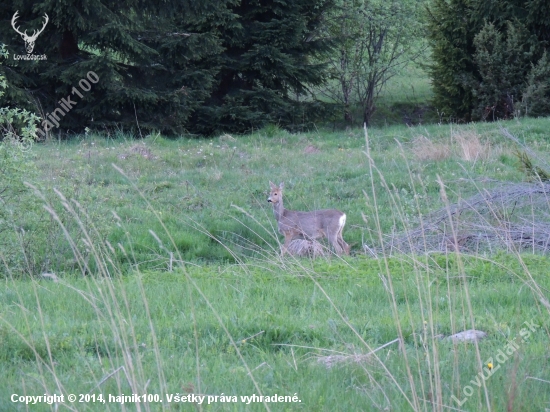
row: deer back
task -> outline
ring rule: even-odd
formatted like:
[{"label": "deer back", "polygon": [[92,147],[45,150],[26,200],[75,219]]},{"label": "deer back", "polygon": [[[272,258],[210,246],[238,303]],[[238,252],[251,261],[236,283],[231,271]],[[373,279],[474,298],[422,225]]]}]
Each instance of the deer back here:
[{"label": "deer back", "polygon": [[343,212],[333,209],[316,210],[308,212],[292,211],[285,209],[281,215],[278,222],[279,230],[284,233],[289,231],[294,235],[302,235],[306,237],[315,239],[329,234],[338,231],[342,224],[341,219],[345,216]]}]

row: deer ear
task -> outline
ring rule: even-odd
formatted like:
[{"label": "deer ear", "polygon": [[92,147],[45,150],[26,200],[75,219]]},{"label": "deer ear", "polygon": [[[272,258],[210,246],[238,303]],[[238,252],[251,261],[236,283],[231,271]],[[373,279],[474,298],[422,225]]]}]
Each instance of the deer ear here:
[{"label": "deer ear", "polygon": [[281,182],[279,185],[279,189],[281,189],[281,191],[284,187],[284,182]]},{"label": "deer ear", "polygon": [[276,186],[273,182],[269,181],[269,182],[271,189],[275,189],[276,187]]}]

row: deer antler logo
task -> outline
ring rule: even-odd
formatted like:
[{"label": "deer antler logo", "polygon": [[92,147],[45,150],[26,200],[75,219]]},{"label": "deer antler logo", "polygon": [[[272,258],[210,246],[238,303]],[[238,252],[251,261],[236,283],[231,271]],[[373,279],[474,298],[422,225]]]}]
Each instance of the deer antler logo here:
[{"label": "deer antler logo", "polygon": [[49,20],[48,16],[45,12],[44,17],[44,23],[42,27],[39,31],[34,30],[32,36],[27,35],[26,30],[22,33],[17,26],[16,28],[16,21],[18,17],[18,12],[17,10],[15,14],[14,14],[11,22],[14,29],[18,34],[20,34],[25,42],[25,46],[28,54],[32,54],[35,44],[35,42],[39,34],[41,34],[45,28]]}]

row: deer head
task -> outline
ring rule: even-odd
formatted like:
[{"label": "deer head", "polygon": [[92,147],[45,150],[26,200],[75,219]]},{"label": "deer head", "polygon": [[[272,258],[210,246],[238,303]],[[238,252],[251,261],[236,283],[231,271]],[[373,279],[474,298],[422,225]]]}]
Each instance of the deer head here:
[{"label": "deer head", "polygon": [[282,191],[284,187],[284,183],[282,181],[279,186],[278,188],[274,183],[273,184],[270,180],[270,185],[271,191],[269,196],[267,200],[269,203],[278,204],[280,201],[282,195]]},{"label": "deer head", "polygon": [[49,18],[47,14],[44,15],[44,23],[41,29],[33,32],[32,36],[27,35],[26,30],[22,33],[17,26],[16,28],[16,21],[18,17],[18,12],[17,10],[15,14],[14,14],[11,22],[14,29],[18,34],[20,34],[25,42],[25,46],[28,54],[32,53],[35,45],[35,42],[39,34],[43,32],[49,20]]}]

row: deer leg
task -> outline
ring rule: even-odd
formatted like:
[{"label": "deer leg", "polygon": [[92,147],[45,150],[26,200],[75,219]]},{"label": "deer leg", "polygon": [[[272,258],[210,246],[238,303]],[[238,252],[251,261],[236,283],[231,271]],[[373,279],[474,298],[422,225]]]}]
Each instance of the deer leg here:
[{"label": "deer leg", "polygon": [[342,233],[343,229],[343,225],[341,225],[329,239],[330,242],[333,246],[337,254],[340,255],[343,253],[347,255],[349,255],[350,246],[343,240]]},{"label": "deer leg", "polygon": [[350,247],[343,239],[341,235],[339,235],[337,240],[339,245],[343,250],[346,255],[349,255],[350,251]]},{"label": "deer leg", "polygon": [[336,240],[339,246],[343,252],[347,255],[349,255],[350,250],[350,246],[345,242],[342,235],[343,229],[345,225],[346,220],[346,216],[345,214],[340,218],[339,222],[339,226],[336,232]]},{"label": "deer leg", "polygon": [[341,255],[343,251],[338,238],[338,233],[334,233],[330,235],[329,240],[330,243],[333,247],[337,255]]},{"label": "deer leg", "polygon": [[288,252],[288,247],[292,239],[292,235],[290,234],[284,233],[285,239],[284,243],[281,247],[281,256],[284,256],[285,252]]}]

